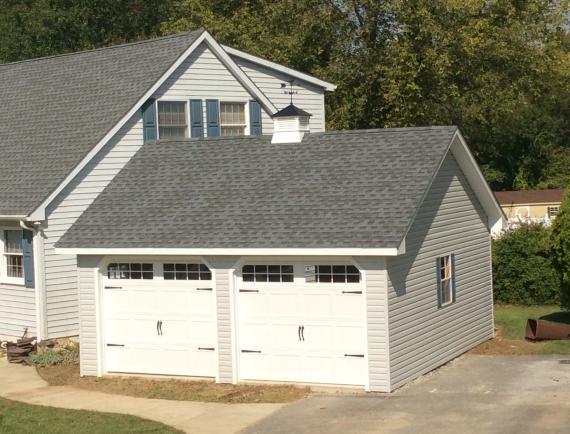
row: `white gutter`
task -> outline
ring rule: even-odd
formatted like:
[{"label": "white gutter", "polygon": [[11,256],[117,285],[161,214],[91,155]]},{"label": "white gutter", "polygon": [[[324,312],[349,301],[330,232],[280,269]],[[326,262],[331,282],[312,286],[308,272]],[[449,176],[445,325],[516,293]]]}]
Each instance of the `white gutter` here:
[{"label": "white gutter", "polygon": [[0,215],[0,219],[5,220],[27,220],[28,218],[27,216],[19,215]]},{"label": "white gutter", "polygon": [[34,270],[34,285],[36,328],[36,335],[39,340],[47,339],[47,300],[45,288],[44,261],[44,241],[41,230],[37,226],[41,225],[41,221],[32,223],[35,227],[29,227],[22,219],[19,222],[21,229],[30,230],[33,232],[33,248]]},{"label": "white gutter", "polygon": [[55,253],[63,255],[132,255],[137,256],[148,255],[159,256],[186,255],[237,256],[353,256],[397,256],[403,253],[401,248],[177,248],[62,248],[55,248]]}]

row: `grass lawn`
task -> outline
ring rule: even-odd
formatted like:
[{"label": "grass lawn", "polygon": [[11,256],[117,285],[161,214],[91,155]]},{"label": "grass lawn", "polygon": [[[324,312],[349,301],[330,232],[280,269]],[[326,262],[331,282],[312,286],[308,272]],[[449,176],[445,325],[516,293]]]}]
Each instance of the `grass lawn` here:
[{"label": "grass lawn", "polygon": [[570,324],[570,311],[561,311],[559,306],[525,306],[495,305],[494,309],[496,329],[497,329],[496,338],[483,344],[471,351],[476,354],[553,354],[570,355],[570,340],[559,340],[535,342],[526,341],[524,337],[527,318],[539,319]]},{"label": "grass lawn", "polygon": [[67,433],[100,434],[114,433],[127,434],[134,433],[180,434],[181,432],[160,423],[126,415],[75,410],[69,410],[25,404],[0,398],[0,434],[60,434]]},{"label": "grass lawn", "polygon": [[99,378],[93,377],[79,377],[79,366],[56,365],[47,367],[37,368],[39,375],[52,386],[68,386],[107,393],[147,398],[190,401],[199,401],[229,403],[280,403],[291,402],[306,397],[310,392],[310,388],[291,385],[216,384],[212,381],[194,381],[183,379],[151,378],[128,376],[111,376]]},{"label": "grass lawn", "polygon": [[[501,327],[503,336],[508,339],[517,340],[524,340],[526,320],[530,318],[535,319],[539,319],[570,324],[570,312],[566,311],[561,311],[559,306],[511,306],[495,305],[495,321],[497,325]],[[536,353],[541,354],[570,354],[570,340],[561,340],[559,341],[544,341],[537,344]]]}]

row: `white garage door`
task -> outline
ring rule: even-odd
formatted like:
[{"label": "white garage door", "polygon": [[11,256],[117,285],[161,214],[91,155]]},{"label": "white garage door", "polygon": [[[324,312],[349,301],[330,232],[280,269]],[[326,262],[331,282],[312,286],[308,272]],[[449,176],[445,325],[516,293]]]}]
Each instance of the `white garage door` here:
[{"label": "white garage door", "polygon": [[196,263],[119,262],[110,264],[103,280],[103,291],[106,370],[110,372],[139,373],[214,377],[217,370],[215,345],[216,339],[215,304],[211,273],[205,265]]},{"label": "white garage door", "polygon": [[365,385],[366,374],[365,345],[365,306],[361,280],[358,270],[350,265],[324,265],[305,268],[304,264],[286,264],[274,265],[246,264],[238,278],[237,290],[239,369],[241,379],[285,381],[353,385]]}]

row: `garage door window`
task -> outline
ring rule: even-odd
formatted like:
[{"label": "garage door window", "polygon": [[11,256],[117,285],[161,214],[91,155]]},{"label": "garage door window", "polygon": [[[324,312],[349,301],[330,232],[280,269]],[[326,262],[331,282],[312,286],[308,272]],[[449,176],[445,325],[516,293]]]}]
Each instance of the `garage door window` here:
[{"label": "garage door window", "polygon": [[153,280],[153,263],[112,263],[108,265],[108,279],[136,279]]},{"label": "garage door window", "polygon": [[312,273],[314,269],[314,276],[306,276],[306,282],[331,283],[360,283],[360,272],[354,265],[317,265],[312,266],[306,267],[307,273],[313,274]]},{"label": "garage door window", "polygon": [[293,282],[294,276],[293,265],[244,265],[242,269],[242,277],[244,282]]},{"label": "garage door window", "polygon": [[211,280],[212,277],[210,269],[204,264],[176,264],[171,263],[167,264],[164,264],[164,280]]}]

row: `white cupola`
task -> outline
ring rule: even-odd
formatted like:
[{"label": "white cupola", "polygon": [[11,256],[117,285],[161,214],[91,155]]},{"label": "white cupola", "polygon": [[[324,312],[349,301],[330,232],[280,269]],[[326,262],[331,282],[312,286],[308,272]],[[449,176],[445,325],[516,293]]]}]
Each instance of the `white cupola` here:
[{"label": "white cupola", "polygon": [[310,132],[309,121],[311,114],[308,113],[292,104],[289,105],[272,116],[274,124],[274,130],[272,139],[272,143],[300,143],[305,135]]}]

